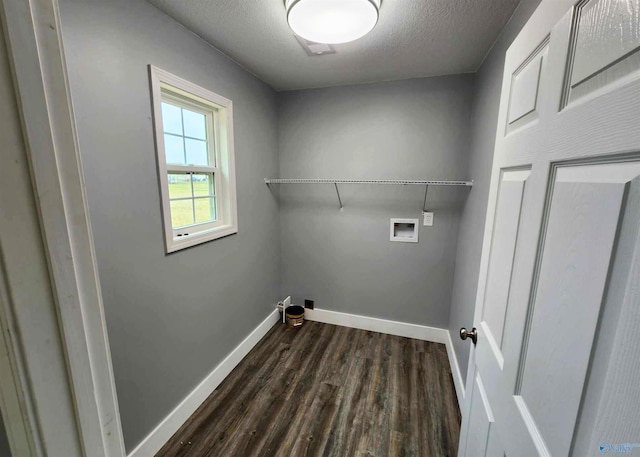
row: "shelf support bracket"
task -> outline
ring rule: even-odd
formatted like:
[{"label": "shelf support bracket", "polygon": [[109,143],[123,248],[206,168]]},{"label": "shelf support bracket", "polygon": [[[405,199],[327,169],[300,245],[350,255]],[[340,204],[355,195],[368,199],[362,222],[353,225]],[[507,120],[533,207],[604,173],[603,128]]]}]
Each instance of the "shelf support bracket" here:
[{"label": "shelf support bracket", "polygon": [[337,184],[337,183],[334,182],[335,189],[337,194],[338,202],[339,200],[340,210],[343,210],[343,205],[339,191]]},{"label": "shelf support bracket", "polygon": [[427,198],[428,193],[429,185],[426,185],[425,188],[425,192],[423,206],[423,213],[426,212],[427,212],[426,206]]}]

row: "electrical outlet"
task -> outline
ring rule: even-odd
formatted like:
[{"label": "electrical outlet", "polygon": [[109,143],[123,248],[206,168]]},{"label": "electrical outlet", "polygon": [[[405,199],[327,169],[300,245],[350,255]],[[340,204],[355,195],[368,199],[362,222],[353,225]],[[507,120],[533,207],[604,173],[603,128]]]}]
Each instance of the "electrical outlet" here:
[{"label": "electrical outlet", "polygon": [[304,302],[304,307],[308,309],[314,309],[314,301],[312,300],[305,299]]},{"label": "electrical outlet", "polygon": [[423,226],[433,226],[434,220],[434,213],[432,212],[423,212]]}]

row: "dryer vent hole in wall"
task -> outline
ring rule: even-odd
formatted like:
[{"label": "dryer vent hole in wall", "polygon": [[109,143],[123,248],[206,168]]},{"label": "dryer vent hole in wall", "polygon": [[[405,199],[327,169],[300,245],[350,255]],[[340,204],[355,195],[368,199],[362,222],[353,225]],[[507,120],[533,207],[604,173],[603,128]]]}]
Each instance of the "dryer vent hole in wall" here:
[{"label": "dryer vent hole in wall", "polygon": [[400,238],[412,238],[414,231],[414,225],[407,223],[395,223],[394,226],[394,236]]},{"label": "dryer vent hole in wall", "polygon": [[418,243],[418,219],[391,219],[390,224],[390,241]]}]

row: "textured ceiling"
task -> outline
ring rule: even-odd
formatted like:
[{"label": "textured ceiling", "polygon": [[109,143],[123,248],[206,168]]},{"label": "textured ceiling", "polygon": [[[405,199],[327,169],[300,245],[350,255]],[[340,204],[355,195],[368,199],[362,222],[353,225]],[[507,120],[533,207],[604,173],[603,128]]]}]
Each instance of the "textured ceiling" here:
[{"label": "textured ceiling", "polygon": [[378,24],[371,33],[357,41],[335,46],[337,54],[309,57],[294,37],[287,23],[283,0],[147,0],[228,55],[277,90],[286,90],[368,82],[374,82],[476,71],[486,54],[513,12],[520,0],[383,0]]}]

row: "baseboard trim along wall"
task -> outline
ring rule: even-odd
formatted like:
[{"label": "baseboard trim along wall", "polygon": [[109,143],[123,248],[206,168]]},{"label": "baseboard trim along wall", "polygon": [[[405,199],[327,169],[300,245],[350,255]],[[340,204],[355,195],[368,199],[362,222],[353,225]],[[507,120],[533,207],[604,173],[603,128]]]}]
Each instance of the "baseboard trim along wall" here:
[{"label": "baseboard trim along wall", "polygon": [[268,332],[279,320],[279,313],[276,308],[238,346],[190,393],[127,457],[153,457],[173,435],[243,359],[251,350]]},{"label": "baseboard trim along wall", "polygon": [[305,309],[305,319],[308,320],[372,331],[438,343],[445,344],[453,378],[457,398],[461,412],[464,405],[465,389],[459,365],[456,357],[450,332],[446,329],[413,324],[333,311],[315,308],[317,309]]},{"label": "baseboard trim along wall", "polygon": [[465,383],[461,373],[459,364],[455,352],[450,332],[447,330],[447,342],[445,343],[450,364],[455,388],[458,402],[461,413],[464,414],[465,387]]}]

